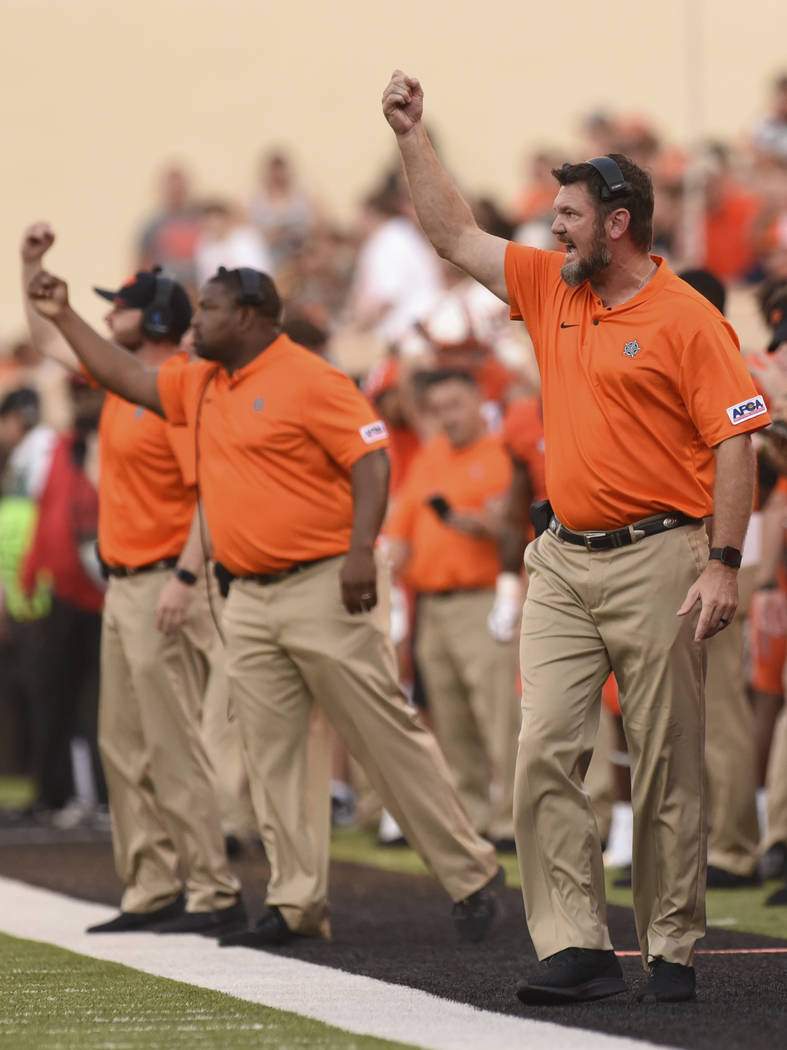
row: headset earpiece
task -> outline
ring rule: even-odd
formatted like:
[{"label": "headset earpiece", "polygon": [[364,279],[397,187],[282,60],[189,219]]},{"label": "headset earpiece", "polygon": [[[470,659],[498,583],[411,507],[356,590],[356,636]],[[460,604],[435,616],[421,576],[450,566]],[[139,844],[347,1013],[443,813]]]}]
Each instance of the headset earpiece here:
[{"label": "headset earpiece", "polygon": [[142,332],[153,339],[159,339],[169,336],[172,322],[170,307],[175,285],[175,281],[167,277],[160,276],[155,270],[156,289],[153,301],[144,309],[142,323]]},{"label": "headset earpiece", "polygon": [[601,201],[607,202],[619,197],[631,194],[631,186],[625,179],[616,161],[608,156],[603,156],[592,159],[587,162],[598,172],[604,182],[600,190]]},{"label": "headset earpiece", "polygon": [[264,305],[265,300],[258,271],[248,267],[240,267],[233,271],[238,274],[241,284],[241,290],[236,297],[236,302],[240,305],[251,305],[260,306]]}]

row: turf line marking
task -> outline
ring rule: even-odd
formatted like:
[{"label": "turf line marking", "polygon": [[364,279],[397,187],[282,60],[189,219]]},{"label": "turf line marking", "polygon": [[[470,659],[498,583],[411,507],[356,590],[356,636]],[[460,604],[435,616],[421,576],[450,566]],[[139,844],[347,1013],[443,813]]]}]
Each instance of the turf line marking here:
[{"label": "turf line marking", "polygon": [[[695,951],[695,955],[751,955],[774,954],[787,954],[787,947],[775,947],[773,948],[737,949],[699,949]],[[616,955],[624,957],[639,957],[641,953],[637,950],[616,950]]]},{"label": "turf line marking", "polygon": [[12,935],[53,944],[87,956],[120,963],[159,976],[171,978],[319,1020],[347,1031],[403,1042],[427,1050],[565,1050],[643,1050],[654,1043],[563,1026],[555,1023],[499,1014],[437,997],[422,991],[268,953],[239,948],[220,949],[211,940],[194,935],[164,936],[149,933],[85,935],[85,926],[110,917],[114,910],[0,877],[0,929]]}]

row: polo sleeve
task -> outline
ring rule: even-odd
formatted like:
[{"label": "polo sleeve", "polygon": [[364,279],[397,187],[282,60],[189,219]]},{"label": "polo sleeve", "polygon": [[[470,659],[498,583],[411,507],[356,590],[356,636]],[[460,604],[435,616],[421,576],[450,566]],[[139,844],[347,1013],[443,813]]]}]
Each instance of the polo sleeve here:
[{"label": "polo sleeve", "polygon": [[389,442],[387,428],[374,409],[348,376],[334,368],[329,368],[315,377],[309,385],[302,422],[306,431],[339,465],[348,470],[358,460],[373,450],[388,448]]},{"label": "polo sleeve", "polygon": [[188,487],[194,487],[196,483],[196,458],[195,439],[193,427],[189,425],[170,425],[166,429],[167,439],[177,461],[184,484]]},{"label": "polo sleeve", "polygon": [[510,307],[510,316],[512,320],[524,320],[529,330],[533,332],[539,307],[547,298],[547,287],[556,265],[559,270],[561,254],[514,243],[510,241],[506,250],[504,267]]},{"label": "polo sleeve", "polygon": [[180,358],[174,357],[161,366],[158,373],[158,393],[167,421],[174,426],[184,426],[187,422],[187,415],[186,411],[187,399],[188,375],[190,369]]},{"label": "polo sleeve", "polygon": [[680,391],[690,416],[702,439],[710,448],[737,434],[761,429],[771,423],[764,397],[758,392],[743,359],[734,331],[726,321],[720,321],[697,328],[685,346],[680,369]]}]

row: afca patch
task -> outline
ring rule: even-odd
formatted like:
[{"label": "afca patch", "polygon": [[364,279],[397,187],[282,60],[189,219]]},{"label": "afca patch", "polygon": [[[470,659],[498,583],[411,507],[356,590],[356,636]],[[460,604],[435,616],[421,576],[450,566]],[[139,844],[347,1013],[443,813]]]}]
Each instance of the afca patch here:
[{"label": "afca patch", "polygon": [[760,395],[752,398],[729,407],[727,411],[728,416],[732,424],[736,425],[750,418],[763,414],[767,412],[767,408],[763,399]]},{"label": "afca patch", "polygon": [[365,443],[370,444],[388,437],[388,432],[384,422],[381,420],[377,420],[360,428],[359,432],[361,437]]}]

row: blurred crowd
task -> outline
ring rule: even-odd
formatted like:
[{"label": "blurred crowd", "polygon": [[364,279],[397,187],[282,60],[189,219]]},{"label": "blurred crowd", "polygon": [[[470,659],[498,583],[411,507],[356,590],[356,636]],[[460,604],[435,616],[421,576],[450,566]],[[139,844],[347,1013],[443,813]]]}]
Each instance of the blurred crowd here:
[{"label": "blurred crowd", "polygon": [[[161,172],[156,208],[135,239],[135,270],[159,266],[197,297],[199,286],[219,268],[251,267],[272,274],[285,303],[285,331],[350,374],[375,404],[391,432],[391,510],[384,534],[399,583],[391,618],[403,685],[434,726],[472,820],[502,848],[512,848],[511,781],[516,743],[517,684],[515,631],[506,618],[500,578],[515,575],[530,528],[525,513],[512,513],[512,487],[521,507],[544,495],[537,371],[523,327],[510,324],[506,306],[485,289],[439,259],[420,233],[398,165],[384,171],[360,201],[353,223],[341,225],[318,194],[315,174],[298,172],[288,151],[276,149],[262,155],[255,185],[245,202],[197,194],[187,167],[171,166]],[[715,788],[717,800],[749,792],[736,830],[716,807],[716,853],[710,858],[719,885],[741,885],[784,872],[787,843],[787,726],[783,679],[787,638],[787,570],[783,532],[787,511],[787,74],[774,79],[759,122],[724,141],[708,141],[689,151],[664,140],[652,119],[602,110],[583,117],[580,144],[571,159],[546,144],[524,158],[520,189],[509,202],[464,189],[484,230],[545,249],[557,246],[550,229],[556,184],[550,171],[565,161],[621,152],[652,173],[655,189],[655,248],[678,273],[703,272],[713,288],[745,294],[757,305],[771,344],[742,346],[776,424],[760,442],[761,486],[746,566],[740,649],[733,668],[748,739],[735,741],[736,759],[723,751]],[[0,508],[0,772],[30,775],[35,783],[34,817],[63,826],[105,819],[106,792],[96,751],[97,679],[102,583],[94,558],[96,393],[38,355],[22,336],[0,356],[0,458],[3,468]],[[598,757],[589,780],[614,866],[630,864],[630,805],[626,797],[625,750],[612,688]],[[381,815],[359,772],[336,746],[334,803],[336,821],[376,825]],[[485,482],[463,490],[458,450],[470,447]],[[57,611],[64,603],[84,614],[79,637],[62,638]],[[478,637],[477,652],[457,652],[448,627],[461,619],[456,638]],[[401,834],[382,813],[380,839],[399,842]],[[713,702],[709,699],[709,739],[713,738]]]}]

